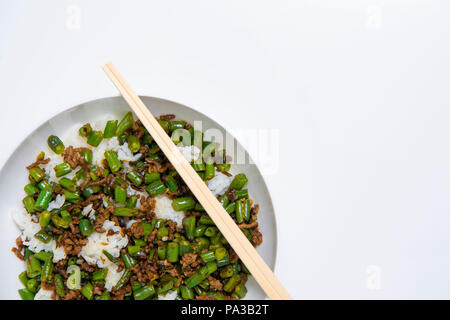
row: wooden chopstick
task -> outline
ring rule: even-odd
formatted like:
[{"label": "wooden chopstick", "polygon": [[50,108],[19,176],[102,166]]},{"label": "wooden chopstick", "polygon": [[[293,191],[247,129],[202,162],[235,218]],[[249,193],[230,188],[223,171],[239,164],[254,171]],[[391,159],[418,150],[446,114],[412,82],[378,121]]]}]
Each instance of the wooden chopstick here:
[{"label": "wooden chopstick", "polygon": [[172,164],[200,203],[209,215],[228,242],[270,299],[279,300],[286,300],[291,299],[291,297],[240,229],[207,187],[203,181],[180,152],[139,97],[133,91],[125,81],[110,61],[102,67],[103,69],[126,101]]}]

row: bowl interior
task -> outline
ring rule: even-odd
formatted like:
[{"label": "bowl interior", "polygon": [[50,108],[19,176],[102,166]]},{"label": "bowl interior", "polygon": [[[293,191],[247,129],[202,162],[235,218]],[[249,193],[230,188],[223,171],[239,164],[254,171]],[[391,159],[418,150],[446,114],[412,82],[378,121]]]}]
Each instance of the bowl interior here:
[{"label": "bowl interior", "polygon": [[[119,119],[130,109],[121,97],[111,97],[88,102],[72,108],[53,117],[31,133],[17,148],[8,160],[0,172],[0,192],[2,200],[0,204],[0,218],[2,229],[0,236],[0,258],[2,262],[0,266],[2,277],[2,286],[0,290],[0,299],[19,299],[18,291],[22,286],[17,277],[24,269],[24,263],[16,258],[11,251],[19,234],[19,230],[10,216],[11,209],[19,207],[25,194],[23,188],[27,181],[26,165],[30,164],[39,152],[45,148],[47,138],[51,133],[62,137],[70,130],[76,130],[83,124],[87,122],[94,122],[105,119]],[[274,211],[268,190],[261,174],[255,164],[246,164],[244,165],[234,165],[235,171],[245,173],[249,179],[248,187],[251,198],[260,205],[259,215],[260,227],[265,241],[256,249],[272,270],[275,264],[277,239],[276,227]],[[214,128],[220,130],[225,136],[225,129],[212,119],[190,108],[177,103],[161,99],[149,97],[141,97],[143,101],[156,117],[162,114],[175,114],[178,119],[184,119],[191,123],[198,120],[202,121],[203,130]],[[265,299],[265,294],[256,283],[252,277],[248,282],[248,293],[245,299]],[[250,158],[239,142],[235,141],[237,151],[245,152],[246,158]]]}]

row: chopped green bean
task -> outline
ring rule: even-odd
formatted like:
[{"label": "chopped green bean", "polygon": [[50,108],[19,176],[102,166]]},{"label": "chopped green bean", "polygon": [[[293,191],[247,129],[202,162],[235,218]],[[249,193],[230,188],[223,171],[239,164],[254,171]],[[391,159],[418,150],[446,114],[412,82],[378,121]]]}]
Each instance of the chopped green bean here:
[{"label": "chopped green bean", "polygon": [[116,136],[120,136],[127,130],[131,128],[134,120],[131,112],[128,112],[122,119],[119,123],[117,127],[116,134]]},{"label": "chopped green bean", "polygon": [[103,139],[103,132],[101,131],[92,131],[87,140],[87,143],[92,146],[97,148],[102,141]]},{"label": "chopped green bean", "polygon": [[116,120],[108,120],[105,126],[103,137],[104,135],[104,138],[110,138],[115,137],[118,124],[118,121]]},{"label": "chopped green bean", "polygon": [[50,135],[47,140],[48,145],[51,150],[57,154],[60,154],[64,152],[65,148],[64,144],[63,143],[58,137],[54,135]]},{"label": "chopped green bean", "polygon": [[56,165],[54,168],[55,173],[56,177],[60,177],[65,175],[71,172],[72,170],[70,166],[67,162],[63,162],[63,163]]}]

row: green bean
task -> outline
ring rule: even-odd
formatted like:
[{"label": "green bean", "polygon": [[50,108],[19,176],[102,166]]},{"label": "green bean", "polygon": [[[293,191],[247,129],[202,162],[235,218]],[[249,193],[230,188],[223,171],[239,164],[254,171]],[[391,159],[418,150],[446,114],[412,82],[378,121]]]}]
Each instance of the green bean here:
[{"label": "green bean", "polygon": [[84,162],[87,163],[92,164],[93,158],[93,154],[91,150],[87,149],[83,149],[80,153],[83,158]]},{"label": "green bean", "polygon": [[102,252],[108,259],[109,260],[113,263],[115,264],[119,264],[119,262],[115,257],[105,250],[102,251]]},{"label": "green bean", "polygon": [[34,257],[43,262],[45,262],[45,261],[53,258],[53,253],[49,252],[41,251],[35,254],[34,253]]},{"label": "green bean", "polygon": [[108,291],[106,290],[105,289],[99,297],[99,300],[112,300],[110,295]]},{"label": "green bean", "polygon": [[171,140],[177,145],[181,142],[182,144],[186,146],[190,146],[191,144],[191,136],[188,130],[184,129],[176,129],[174,131],[173,129],[171,136]]},{"label": "green bean", "polygon": [[133,209],[122,207],[116,207],[113,214],[117,216],[126,217],[130,217],[135,216],[138,212],[138,210],[137,209]]},{"label": "green bean", "polygon": [[127,178],[136,186],[139,187],[142,183],[142,179],[140,175],[135,171],[132,171],[127,174]]},{"label": "green bean", "polygon": [[38,211],[42,211],[46,209],[47,209],[52,197],[52,192],[53,192],[51,187],[49,187],[42,190],[41,191],[34,205],[34,209]]},{"label": "green bean", "polygon": [[236,220],[238,224],[242,223],[245,221],[243,220],[248,221],[250,217],[250,200],[246,200],[242,201],[243,200],[238,200],[235,202],[236,206],[236,210],[235,208],[236,214]]},{"label": "green bean", "polygon": [[161,246],[158,246],[157,251],[158,255],[158,259],[162,260],[166,259],[167,253],[167,249],[165,245]]},{"label": "green bean", "polygon": [[186,253],[190,253],[191,251],[191,244],[186,240],[182,240],[179,244],[179,256],[181,257]]},{"label": "green bean", "polygon": [[29,247],[25,247],[24,252],[24,258],[25,260],[29,258],[27,257],[30,257],[33,253],[32,251],[27,248]]},{"label": "green bean", "polygon": [[155,154],[156,155],[150,155],[152,154],[148,155],[146,159],[148,159],[150,161],[155,161],[161,163],[162,161],[162,160],[159,156]]},{"label": "green bean", "polygon": [[69,226],[70,222],[68,219],[64,219],[56,214],[52,214],[51,216],[51,220],[56,227],[61,227],[59,228],[67,229]]},{"label": "green bean", "polygon": [[204,142],[204,146],[202,151],[203,159],[205,159],[208,161],[212,160],[217,144],[218,143],[210,142]]},{"label": "green bean", "polygon": [[168,245],[167,254],[167,258],[169,262],[174,263],[178,261],[179,255],[179,246],[177,242],[170,242]]},{"label": "green bean", "polygon": [[164,193],[166,190],[166,188],[161,180],[157,180],[149,184],[146,189],[149,194],[153,197],[160,194]]},{"label": "green bean", "polygon": [[147,244],[148,243],[144,240],[140,239],[134,239],[135,246],[136,245],[142,247],[146,246]]},{"label": "green bean", "polygon": [[79,226],[81,234],[86,237],[90,236],[94,231],[93,225],[89,219],[81,219]]},{"label": "green bean", "polygon": [[18,277],[21,282],[24,286],[26,286],[28,281],[27,273],[26,271],[22,271],[24,272],[20,273]]},{"label": "green bean", "polygon": [[[200,149],[202,149],[203,141],[203,132],[195,130],[193,136],[193,145],[199,148]],[[201,157],[199,157],[199,162],[201,161]]]},{"label": "green bean", "polygon": [[128,245],[127,249],[129,254],[129,255],[134,256],[138,254],[140,252],[141,248],[139,245]]},{"label": "green bean", "polygon": [[137,263],[136,259],[135,259],[128,254],[121,253],[121,257],[125,265],[126,269],[128,269],[135,265]]},{"label": "green bean", "polygon": [[93,296],[93,287],[92,283],[88,282],[82,287],[81,292],[81,293],[86,299],[91,300],[92,300]]},{"label": "green bean", "polygon": [[208,180],[212,179],[215,175],[215,172],[214,163],[212,159],[213,158],[209,158],[206,163],[205,170],[205,179]]},{"label": "green bean", "polygon": [[223,290],[226,292],[230,293],[234,291],[234,290],[241,280],[241,276],[235,274],[227,281],[223,287]]},{"label": "green bean", "polygon": [[162,238],[167,237],[169,233],[169,229],[166,227],[160,227],[157,232],[157,238],[160,239],[164,239]]},{"label": "green bean", "polygon": [[242,231],[249,241],[251,241],[252,237],[252,236],[251,232],[247,229],[242,229]]},{"label": "green bean", "polygon": [[224,172],[228,172],[231,168],[231,164],[229,163],[225,163],[219,164],[221,163],[217,164],[216,165],[217,169],[220,171]]},{"label": "green bean", "polygon": [[205,171],[206,169],[206,167],[204,163],[202,162],[198,163],[196,162],[192,164],[193,169],[198,172],[201,171]]},{"label": "green bean", "polygon": [[248,194],[248,189],[240,189],[242,190],[237,190],[235,191],[237,198],[237,200],[242,199],[248,199],[249,195]]},{"label": "green bean", "polygon": [[200,256],[205,263],[207,263],[215,260],[215,255],[213,251],[205,251],[200,254]]},{"label": "green bean", "polygon": [[153,141],[153,137],[149,134],[145,134],[142,139],[143,146],[144,145],[150,145]]},{"label": "green bean", "polygon": [[169,191],[174,192],[178,190],[178,185],[174,177],[169,175],[165,177],[165,181],[166,185],[169,190]]},{"label": "green bean", "polygon": [[130,196],[126,203],[126,208],[131,208],[129,209],[135,208],[137,203],[137,199],[138,199],[136,195],[132,195],[134,196]]},{"label": "green bean", "polygon": [[45,174],[43,170],[39,167],[35,167],[29,170],[29,174],[31,178],[34,182],[39,183],[45,176]]},{"label": "green bean", "polygon": [[230,185],[230,188],[235,188],[233,189],[240,190],[248,181],[248,180],[245,174],[241,173],[236,175]]},{"label": "green bean", "polygon": [[96,271],[92,274],[92,280],[95,281],[104,280],[106,277],[108,273],[108,269],[104,268],[105,269],[100,269]]},{"label": "green bean", "polygon": [[108,120],[105,126],[104,133],[104,138],[110,138],[115,137],[118,124],[118,121],[116,120]]},{"label": "green bean", "polygon": [[164,130],[167,134],[169,132],[169,128],[170,124],[169,121],[165,120],[157,120],[160,125]]},{"label": "green bean", "polygon": [[194,233],[194,237],[200,237],[204,235],[205,233],[206,228],[207,230],[207,226],[205,225],[200,225],[196,227],[195,228]]},{"label": "green bean", "polygon": [[55,173],[56,177],[60,177],[65,175],[71,172],[72,170],[70,166],[67,162],[63,162],[63,163],[56,165],[54,168]]},{"label": "green bean", "polygon": [[77,203],[81,200],[81,196],[79,192],[78,191],[74,192],[71,192],[67,190],[64,190],[64,194],[66,199],[66,201],[76,204]]},{"label": "green bean", "polygon": [[122,168],[122,164],[120,160],[119,161],[118,156],[116,152],[112,150],[107,150],[109,151],[105,151],[104,155],[109,167],[110,168],[112,173],[114,173],[118,171]]},{"label": "green bean", "polygon": [[119,123],[117,127],[116,134],[116,136],[120,136],[127,130],[131,128],[134,120],[131,112],[128,112],[122,119]]},{"label": "green bean", "polygon": [[217,227],[211,226],[209,227],[205,230],[205,231],[204,235],[208,237],[213,237],[219,233],[217,232],[219,232]]},{"label": "green bean", "polygon": [[195,211],[204,212],[205,210],[201,204],[200,203],[196,203],[195,207],[194,208]]},{"label": "green bean", "polygon": [[220,196],[219,201],[220,205],[221,204],[225,209],[229,203],[229,200],[227,196],[226,195],[225,193],[224,195]]},{"label": "green bean", "polygon": [[186,286],[181,286],[180,289],[181,295],[183,299],[190,300],[194,299],[194,293],[192,289]]},{"label": "green bean", "polygon": [[149,149],[148,153],[151,155],[156,155],[156,153],[157,153],[161,150],[159,146],[155,143],[152,143]]},{"label": "green bean", "polygon": [[195,203],[196,203],[193,197],[180,197],[182,198],[177,198],[172,201],[172,208],[176,211],[187,211],[192,209],[195,207]]},{"label": "green bean", "polygon": [[51,241],[52,239],[52,238],[45,230],[41,229],[41,230],[36,233],[35,233],[34,237],[44,243],[47,243]]},{"label": "green bean", "polygon": [[54,135],[50,135],[47,140],[48,145],[51,150],[57,154],[60,154],[64,152],[65,148],[64,144],[63,143],[58,137]]},{"label": "green bean", "polygon": [[29,195],[31,196],[37,193],[39,193],[39,188],[37,188],[34,184],[30,183],[31,184],[27,184],[24,188],[24,191]]},{"label": "green bean", "polygon": [[34,300],[34,296],[36,296],[32,292],[26,289],[22,289],[18,290],[20,297],[21,295],[22,300]]},{"label": "green bean", "polygon": [[232,296],[237,298],[240,299],[244,298],[247,293],[247,289],[246,289],[245,285],[240,283],[241,284],[236,285],[234,292],[232,295]]},{"label": "green bean", "polygon": [[138,225],[142,226],[144,231],[142,235],[145,237],[151,234],[153,230],[153,226],[151,224],[143,222],[142,222]]},{"label": "green bean", "polygon": [[193,288],[199,284],[208,277],[208,268],[207,266],[203,266],[198,270],[191,276],[187,279],[185,281],[186,286],[189,288]]},{"label": "green bean", "polygon": [[120,176],[116,176],[113,183],[114,186],[127,187],[129,186],[129,183],[124,179]]},{"label": "green bean", "polygon": [[66,296],[65,295],[64,281],[61,275],[57,273],[54,277],[54,282],[57,295],[62,298],[62,297]]},{"label": "green bean", "polygon": [[47,259],[44,263],[41,272],[41,281],[44,282],[49,282],[53,277],[53,273],[54,265],[52,261],[52,259]]},{"label": "green bean", "polygon": [[225,208],[226,212],[228,212],[230,214],[234,212],[235,212],[236,204],[237,203],[233,202],[231,203]]},{"label": "green bean", "polygon": [[174,131],[178,129],[183,129],[185,127],[186,123],[186,121],[182,121],[184,120],[180,121],[170,121],[169,125],[169,129],[170,131]]},{"label": "green bean", "polygon": [[190,216],[185,218],[184,217],[183,224],[184,230],[187,238],[190,240],[194,239],[194,233],[196,222],[196,217],[194,216]]},{"label": "green bean", "polygon": [[135,136],[133,135],[129,135],[127,139],[128,145],[129,148],[132,153],[135,153],[139,151],[141,146],[140,143],[139,139]]},{"label": "green bean", "polygon": [[152,284],[149,284],[133,292],[133,296],[135,300],[144,300],[154,295],[155,295],[156,292]]},{"label": "green bean", "polygon": [[39,190],[43,190],[43,189],[51,187],[51,186],[48,182],[47,180],[43,180],[39,182],[38,185]]},{"label": "green bean", "polygon": [[26,286],[26,289],[33,293],[36,293],[38,290],[39,285],[39,281],[36,279],[29,279]]},{"label": "green bean", "polygon": [[79,129],[79,134],[83,137],[88,137],[92,132],[92,128],[90,124],[88,123],[84,125]]},{"label": "green bean", "polygon": [[215,225],[213,221],[208,215],[204,214],[200,217],[199,224],[208,225],[213,225],[213,226]]},{"label": "green bean", "polygon": [[166,279],[160,282],[160,286],[157,289],[157,291],[158,295],[163,294],[167,292],[173,288],[173,281],[170,279]]},{"label": "green bean", "polygon": [[33,197],[32,196],[28,196],[23,199],[23,203],[25,208],[28,213],[33,214],[35,211],[35,201]]},{"label": "green bean", "polygon": [[156,171],[153,172],[145,174],[144,181],[145,184],[150,184],[150,183],[155,181],[160,180],[160,173]]},{"label": "green bean", "polygon": [[210,243],[210,242],[207,238],[201,237],[195,238],[195,243],[194,245],[196,249],[197,253],[199,253],[203,251],[205,249],[209,247]]},{"label": "green bean", "polygon": [[27,274],[28,278],[34,278],[40,275],[41,273],[41,265],[38,259],[33,255],[30,255],[26,261],[27,269]]},{"label": "green bean", "polygon": [[94,147],[98,147],[98,145],[102,142],[103,138],[103,132],[101,131],[92,131],[87,140],[87,143],[92,146]]},{"label": "green bean", "polygon": [[229,278],[233,276],[234,272],[232,265],[227,265],[221,269],[219,274],[221,278],[226,279],[224,278]]},{"label": "green bean", "polygon": [[215,272],[216,270],[217,272],[218,267],[217,263],[215,261],[211,261],[206,264],[208,271],[208,275],[209,275]]},{"label": "green bean", "polygon": [[118,203],[122,204],[126,204],[127,197],[127,193],[126,189],[123,188],[119,186],[116,186],[114,190],[115,197],[115,201]]},{"label": "green bean", "polygon": [[70,190],[68,191],[75,192],[77,188],[77,187],[76,183],[70,179],[64,177],[59,180],[59,184],[65,189]]},{"label": "green bean", "polygon": [[91,196],[96,193],[97,193],[102,189],[98,186],[94,186],[88,185],[88,186],[84,188],[83,192],[83,196],[87,198]]}]

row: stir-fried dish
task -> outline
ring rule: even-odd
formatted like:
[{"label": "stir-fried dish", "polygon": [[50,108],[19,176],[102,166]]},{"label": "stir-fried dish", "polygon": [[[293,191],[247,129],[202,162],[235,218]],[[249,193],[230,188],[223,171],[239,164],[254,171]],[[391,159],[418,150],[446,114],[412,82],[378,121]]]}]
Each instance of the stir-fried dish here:
[{"label": "stir-fried dish", "polygon": [[[26,269],[18,276],[24,287],[18,291],[23,300],[54,299],[120,300],[171,299],[241,299],[248,293],[245,285],[249,275],[248,271],[144,127],[128,112],[122,120],[108,120],[102,128],[86,123],[74,134],[79,140],[67,146],[59,137],[52,135],[47,138],[48,150],[39,154],[34,162],[28,166],[29,183],[24,187],[23,207],[13,212],[13,217],[22,232],[12,250],[26,265]],[[187,121],[175,120],[175,115],[162,115],[158,121],[193,167],[254,246],[263,243],[257,220],[259,205],[254,205],[246,188],[247,178],[243,173],[235,174],[225,151],[214,142],[205,141],[202,132],[196,131]]]}]

